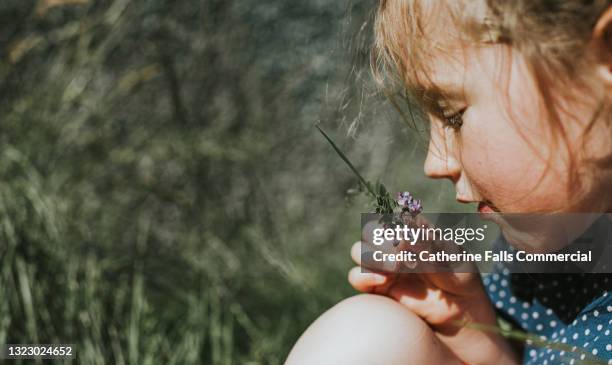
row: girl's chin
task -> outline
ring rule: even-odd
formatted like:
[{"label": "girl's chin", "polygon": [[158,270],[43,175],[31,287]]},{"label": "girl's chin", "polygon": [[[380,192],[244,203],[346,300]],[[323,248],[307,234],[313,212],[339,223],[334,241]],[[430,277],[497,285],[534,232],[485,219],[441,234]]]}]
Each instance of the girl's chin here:
[{"label": "girl's chin", "polygon": [[502,233],[509,244],[516,248],[532,253],[544,253],[555,252],[571,244],[587,230],[601,215],[595,214],[566,213],[568,214],[511,214],[503,216],[502,214],[490,214],[496,218],[492,220],[499,226]]},{"label": "girl's chin", "polygon": [[518,250],[521,250],[530,253],[545,253],[551,251],[542,247],[536,246],[530,246],[538,243],[533,242],[533,238],[529,238],[523,235],[518,235],[512,230],[506,230],[502,229],[501,231],[505,239],[509,245]]}]

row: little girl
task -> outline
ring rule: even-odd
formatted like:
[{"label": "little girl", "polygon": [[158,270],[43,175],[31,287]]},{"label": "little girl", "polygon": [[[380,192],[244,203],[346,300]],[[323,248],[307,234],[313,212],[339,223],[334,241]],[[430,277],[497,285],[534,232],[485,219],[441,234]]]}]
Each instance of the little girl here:
[{"label": "little girl", "polygon": [[[479,213],[497,212],[506,213],[578,212],[598,213],[608,226],[612,221],[612,1],[606,0],[381,0],[376,19],[376,74],[409,90],[429,117],[431,134],[424,172],[431,178],[448,178],[454,185],[458,202],[477,204]],[[314,322],[295,345],[285,364],[566,364],[595,363],[612,364],[612,303],[609,275],[518,275],[503,271],[483,278],[474,274],[411,274],[363,273],[359,265],[349,272],[349,281],[357,290],[368,293],[344,300]],[[550,346],[529,342],[519,347],[498,333],[471,324],[495,326],[500,315],[523,331],[537,336]],[[353,259],[361,266],[359,242],[351,251]],[[537,251],[555,251],[558,247],[539,245]]]}]

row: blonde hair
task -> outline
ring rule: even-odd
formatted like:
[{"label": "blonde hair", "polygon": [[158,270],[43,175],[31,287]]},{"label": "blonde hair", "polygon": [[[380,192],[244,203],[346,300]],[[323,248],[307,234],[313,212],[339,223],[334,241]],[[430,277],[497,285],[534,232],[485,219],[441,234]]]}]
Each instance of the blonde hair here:
[{"label": "blonde hair", "polygon": [[[398,90],[402,91],[399,95],[408,95],[427,108],[431,107],[423,90],[436,87],[428,76],[427,66],[432,57],[432,50],[436,48],[434,39],[430,34],[437,23],[454,26],[462,32],[456,35],[458,42],[493,43],[504,43],[523,55],[540,93],[551,128],[555,141],[563,141],[568,147],[568,137],[558,116],[562,107],[560,101],[567,97],[576,97],[577,91],[588,91],[591,86],[589,74],[583,70],[592,60],[588,55],[587,48],[597,21],[606,9],[612,5],[612,0],[512,0],[419,1],[415,0],[380,0],[375,22],[375,40],[372,65],[376,81],[387,91],[387,95],[397,95]],[[610,103],[602,100],[596,114],[591,116],[582,136],[583,148],[587,142],[587,136],[597,123],[603,123],[608,128],[612,128]],[[569,188],[574,193],[587,187],[580,186],[577,165],[571,150],[567,152],[570,157]],[[588,161],[601,168],[610,169],[612,165],[612,155]],[[438,22],[423,22],[432,19],[433,14]],[[609,178],[601,183],[610,184]]]}]

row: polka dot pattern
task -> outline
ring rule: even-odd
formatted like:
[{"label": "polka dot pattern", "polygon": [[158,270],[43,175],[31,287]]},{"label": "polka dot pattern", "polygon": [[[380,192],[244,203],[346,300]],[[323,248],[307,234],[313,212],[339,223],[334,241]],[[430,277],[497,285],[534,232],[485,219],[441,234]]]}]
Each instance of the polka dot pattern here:
[{"label": "polka dot pattern", "polygon": [[[611,275],[603,274],[513,274],[499,265],[496,272],[492,274],[483,274],[483,283],[490,298],[500,315],[521,329],[540,338],[544,344],[529,340],[524,349],[523,363],[527,365],[554,364],[580,364],[584,362],[608,364],[612,365],[612,294],[608,293]],[[525,286],[534,289],[529,296],[519,290]]]}]

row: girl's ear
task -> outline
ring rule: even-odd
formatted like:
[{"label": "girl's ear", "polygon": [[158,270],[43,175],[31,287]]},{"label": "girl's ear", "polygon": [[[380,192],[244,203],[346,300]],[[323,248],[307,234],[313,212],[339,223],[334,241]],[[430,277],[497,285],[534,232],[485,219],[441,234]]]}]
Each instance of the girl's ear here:
[{"label": "girl's ear", "polygon": [[593,30],[592,37],[592,45],[597,56],[597,62],[598,74],[608,90],[612,93],[612,6],[609,6],[603,13],[597,22]]}]

